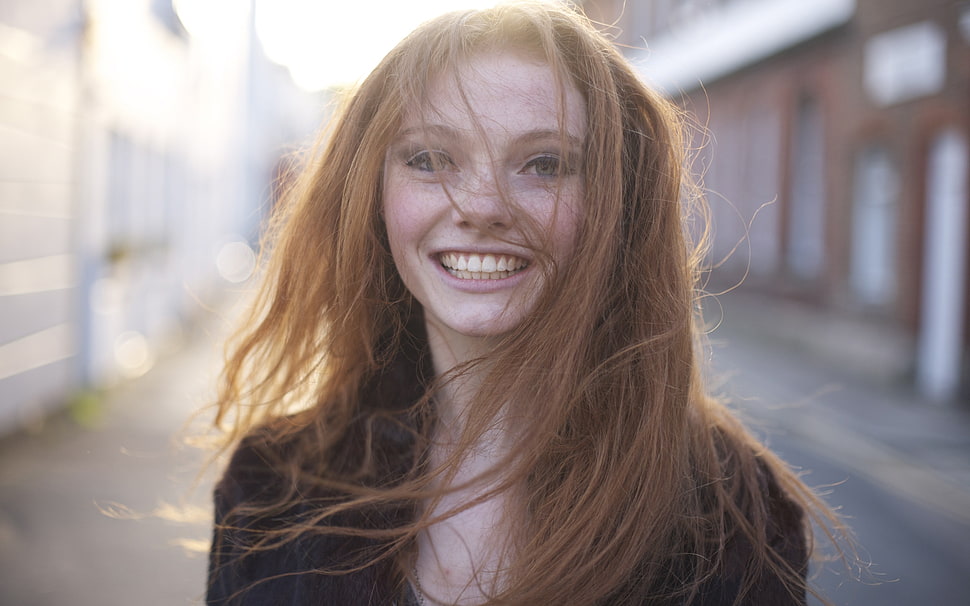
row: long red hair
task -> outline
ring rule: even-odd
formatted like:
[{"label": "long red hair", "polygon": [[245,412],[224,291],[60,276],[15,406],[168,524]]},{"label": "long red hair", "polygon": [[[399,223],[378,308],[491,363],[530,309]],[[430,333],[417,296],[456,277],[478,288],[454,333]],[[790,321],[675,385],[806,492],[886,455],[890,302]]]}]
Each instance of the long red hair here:
[{"label": "long red hair", "polygon": [[[386,502],[415,502],[435,495],[428,478],[452,471],[507,402],[519,407],[504,412],[528,420],[527,437],[510,455],[496,490],[524,484],[529,519],[520,521],[522,540],[507,562],[507,580],[495,604],[640,604],[644,596],[685,599],[720,568],[719,554],[732,536],[741,534],[753,547],[746,579],[753,582],[764,568],[788,580],[792,593],[803,591],[800,571],[791,569],[767,542],[763,470],[767,469],[790,498],[828,527],[840,528],[838,521],[788,467],[760,445],[704,387],[699,359],[698,281],[704,249],[686,237],[687,214],[700,201],[686,167],[685,127],[680,110],[646,87],[606,37],[575,10],[536,1],[445,15],[424,25],[399,44],[351,95],[287,194],[269,232],[263,282],[251,311],[232,341],[218,399],[217,419],[228,447],[258,429],[265,440],[284,444],[304,435],[278,466],[292,490],[249,513],[280,511],[301,495],[301,485],[311,481],[339,489],[348,498],[268,539],[274,546],[319,527],[334,511]],[[456,454],[440,469],[428,469],[419,456],[405,462],[408,471],[393,484],[377,486],[366,481],[389,455],[375,428],[347,443],[348,426],[369,414],[365,429],[399,421],[386,411],[361,408],[361,394],[402,351],[422,351],[421,310],[402,284],[392,261],[381,216],[381,177],[385,151],[398,132],[404,112],[423,103],[435,78],[454,75],[471,55],[496,48],[519,48],[547,62],[562,85],[575,85],[585,98],[588,127],[581,166],[586,201],[570,271],[553,271],[553,280],[523,324],[492,352]],[[409,413],[420,452],[434,426],[433,390],[451,377],[414,377],[421,390]],[[403,580],[415,533],[432,521],[420,517],[382,532],[390,547],[372,558],[395,557]],[[641,592],[636,597],[626,590],[634,577]],[[671,586],[672,569],[685,575]]]}]

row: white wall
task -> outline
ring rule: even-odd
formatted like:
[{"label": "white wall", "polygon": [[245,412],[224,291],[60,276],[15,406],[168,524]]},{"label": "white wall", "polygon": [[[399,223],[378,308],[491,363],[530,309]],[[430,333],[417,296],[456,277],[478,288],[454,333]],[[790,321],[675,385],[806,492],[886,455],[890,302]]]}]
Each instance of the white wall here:
[{"label": "white wall", "polygon": [[46,2],[43,10],[28,5],[17,11],[9,2],[0,7],[0,429],[23,422],[78,384],[77,360],[78,332],[77,302],[79,295],[74,225],[76,176],[74,161],[76,147],[77,55],[70,28],[79,22],[73,2]]},{"label": "white wall", "polygon": [[146,371],[208,305],[216,305],[228,283],[218,274],[216,260],[221,247],[234,240],[253,242],[270,196],[274,165],[288,138],[305,141],[315,120],[318,107],[264,60],[253,35],[249,2],[230,3],[238,12],[223,11],[205,28],[187,33],[166,0],[14,0],[0,5],[0,434],[65,404],[75,390],[88,386],[105,386]]}]

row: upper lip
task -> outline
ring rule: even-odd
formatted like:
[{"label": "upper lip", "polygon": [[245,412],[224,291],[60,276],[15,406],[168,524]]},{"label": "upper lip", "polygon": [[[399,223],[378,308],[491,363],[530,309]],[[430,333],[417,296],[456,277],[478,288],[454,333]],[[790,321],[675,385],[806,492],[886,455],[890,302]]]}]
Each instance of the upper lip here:
[{"label": "upper lip", "polygon": [[466,247],[456,246],[437,249],[431,254],[435,259],[440,258],[441,255],[449,253],[486,255],[503,256],[513,256],[527,261],[531,261],[531,255],[525,250],[516,250],[474,247]]}]

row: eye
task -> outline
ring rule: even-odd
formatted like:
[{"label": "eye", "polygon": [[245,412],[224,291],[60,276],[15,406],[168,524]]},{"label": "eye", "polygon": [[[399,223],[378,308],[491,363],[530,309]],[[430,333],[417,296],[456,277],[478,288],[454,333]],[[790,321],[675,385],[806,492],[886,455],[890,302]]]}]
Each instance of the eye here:
[{"label": "eye", "polygon": [[561,173],[561,159],[553,155],[540,155],[529,160],[520,172],[524,174],[534,174],[538,176],[547,177],[559,176]]},{"label": "eye", "polygon": [[424,150],[413,155],[405,161],[405,165],[423,172],[437,172],[443,170],[450,170],[455,168],[455,164],[446,152],[435,150]]}]

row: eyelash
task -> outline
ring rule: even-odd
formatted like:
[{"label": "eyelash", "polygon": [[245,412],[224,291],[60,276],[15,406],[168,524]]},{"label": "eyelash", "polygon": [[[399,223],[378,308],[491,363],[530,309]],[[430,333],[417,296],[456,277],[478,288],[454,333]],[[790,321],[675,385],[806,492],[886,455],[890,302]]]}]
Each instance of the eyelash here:
[{"label": "eyelash", "polygon": [[444,152],[436,150],[425,150],[414,154],[405,161],[405,165],[420,171],[432,173],[456,167],[454,163],[448,155]]},{"label": "eyelash", "polygon": [[[564,174],[563,168],[564,168],[562,160],[558,156],[552,155],[540,155],[529,160],[519,173],[526,173],[533,174],[540,177],[557,177]],[[542,168],[551,168],[552,172],[541,172]]]}]

